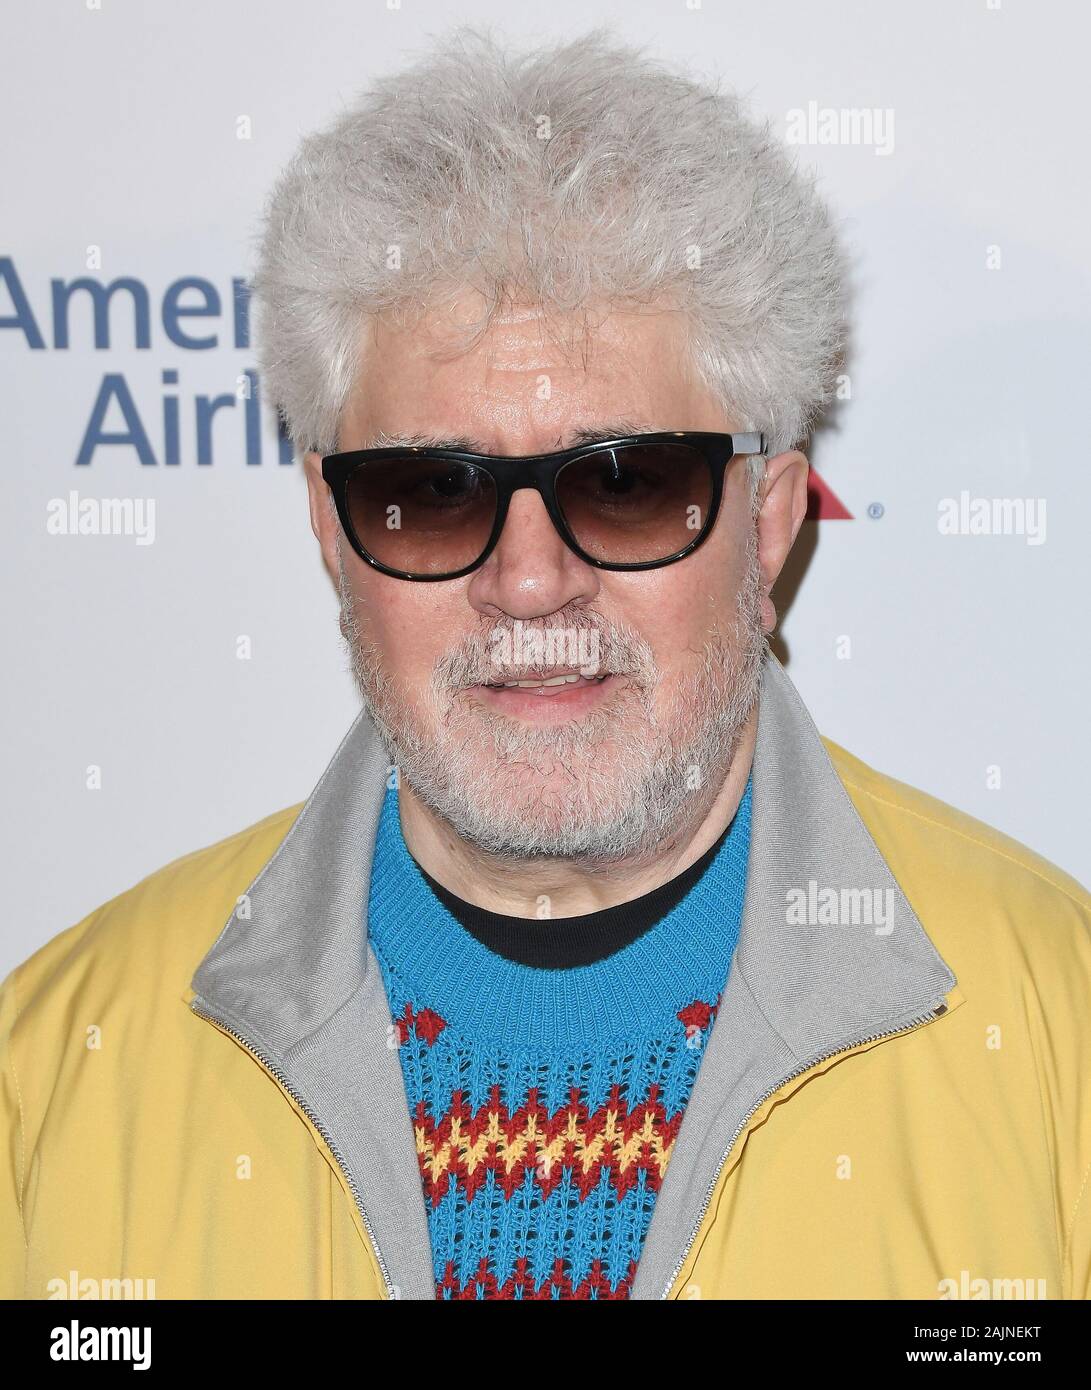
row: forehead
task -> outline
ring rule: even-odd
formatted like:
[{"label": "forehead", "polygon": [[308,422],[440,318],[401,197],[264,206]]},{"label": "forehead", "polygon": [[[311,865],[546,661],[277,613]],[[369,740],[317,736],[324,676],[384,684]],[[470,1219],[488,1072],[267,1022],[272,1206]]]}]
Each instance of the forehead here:
[{"label": "forehead", "polygon": [[[529,452],[652,430],[699,426],[693,415],[703,407],[703,424],[717,428],[706,388],[697,380],[689,358],[687,321],[675,307],[663,306],[629,310],[597,305],[564,315],[517,307],[497,316],[482,329],[482,304],[462,299],[442,309],[431,309],[405,324],[374,320],[363,344],[360,373],[343,418],[343,448],[358,447],[364,442],[439,444],[482,451]],[[467,346],[467,334],[477,326],[479,332]]]},{"label": "forehead", "polygon": [[[446,434],[436,429],[390,433],[381,429],[375,431],[370,443],[377,447],[445,448],[474,452],[488,452],[488,447],[482,439],[465,434]],[[572,446],[596,443],[650,432],[656,427],[645,421],[627,417],[616,418],[609,422],[574,422],[568,426],[565,435],[566,443]]]}]

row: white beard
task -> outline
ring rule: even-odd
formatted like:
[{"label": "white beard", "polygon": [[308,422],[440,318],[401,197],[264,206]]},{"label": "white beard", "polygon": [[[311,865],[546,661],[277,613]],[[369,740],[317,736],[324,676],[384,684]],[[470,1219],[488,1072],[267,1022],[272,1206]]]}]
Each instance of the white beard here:
[{"label": "white beard", "polygon": [[392,761],[417,796],[466,841],[495,856],[513,860],[541,857],[605,864],[650,852],[690,819],[694,794],[723,784],[758,696],[766,641],[760,622],[760,582],[755,533],[751,531],[746,574],[738,595],[736,619],[729,637],[715,630],[704,643],[700,664],[679,682],[665,711],[654,711],[651,695],[660,678],[649,645],[629,628],[610,624],[586,610],[550,615],[549,627],[596,627],[603,668],[629,677],[591,716],[552,727],[532,727],[488,709],[469,691],[488,676],[488,648],[503,623],[492,623],[439,662],[424,700],[424,727],[380,665],[378,648],[362,640],[343,567],[340,575],[341,629],[350,652],[354,679]]}]

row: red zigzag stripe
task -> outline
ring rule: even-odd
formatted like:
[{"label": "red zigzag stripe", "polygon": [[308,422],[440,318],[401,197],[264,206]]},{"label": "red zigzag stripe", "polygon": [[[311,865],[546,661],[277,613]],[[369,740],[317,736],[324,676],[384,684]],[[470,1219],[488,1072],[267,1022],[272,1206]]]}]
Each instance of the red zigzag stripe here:
[{"label": "red zigzag stripe", "polygon": [[619,1198],[631,1189],[642,1171],[649,1187],[658,1192],[683,1116],[681,1111],[669,1120],[659,1099],[659,1086],[651,1085],[646,1099],[631,1108],[615,1084],[607,1101],[592,1114],[580,1099],[580,1088],[571,1087],[569,1103],[551,1115],[539,1100],[537,1087],[528,1091],[526,1102],[510,1115],[500,1099],[500,1087],[493,1086],[488,1103],[472,1111],[462,1091],[453,1093],[451,1107],[437,1126],[423,1102],[418,1104],[414,1118],[417,1149],[425,1195],[435,1207],[449,1190],[449,1174],[471,1201],[490,1171],[494,1173],[507,1200],[532,1171],[544,1197],[549,1195],[567,1171],[573,1174],[582,1201],[596,1188],[605,1169],[609,1174]]},{"label": "red zigzag stripe", "polygon": [[524,1257],[516,1261],[514,1272],[503,1284],[499,1284],[486,1259],[481,1260],[477,1273],[460,1285],[454,1273],[454,1261],[449,1261],[442,1281],[437,1284],[437,1299],[449,1297],[453,1300],[478,1300],[481,1290],[486,1300],[515,1299],[520,1292],[524,1301],[552,1300],[556,1289],[561,1299],[591,1300],[593,1296],[601,1300],[624,1300],[629,1298],[638,1263],[632,1259],[626,1275],[614,1289],[604,1273],[601,1261],[596,1259],[588,1276],[574,1287],[564,1269],[564,1261],[559,1258],[555,1261],[552,1274],[536,1289],[528,1270],[528,1260]]}]

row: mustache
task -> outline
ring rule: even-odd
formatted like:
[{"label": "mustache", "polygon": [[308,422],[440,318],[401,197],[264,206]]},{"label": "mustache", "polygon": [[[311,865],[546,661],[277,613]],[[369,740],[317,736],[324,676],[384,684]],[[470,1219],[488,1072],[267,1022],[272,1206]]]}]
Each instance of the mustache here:
[{"label": "mustache", "polygon": [[435,665],[432,687],[441,693],[451,694],[483,684],[540,677],[544,670],[572,670],[595,676],[610,674],[626,676],[639,686],[650,687],[658,678],[658,670],[650,645],[627,625],[615,624],[585,610],[569,618],[558,614],[548,619],[496,621],[469,635]]}]

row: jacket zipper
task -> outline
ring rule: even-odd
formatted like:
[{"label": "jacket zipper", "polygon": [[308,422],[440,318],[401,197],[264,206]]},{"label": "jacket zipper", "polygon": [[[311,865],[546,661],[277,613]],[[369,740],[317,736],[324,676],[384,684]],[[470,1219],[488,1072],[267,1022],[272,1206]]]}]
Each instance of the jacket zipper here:
[{"label": "jacket zipper", "polygon": [[190,1006],[194,1013],[212,1023],[216,1028],[232,1037],[262,1066],[271,1074],[278,1083],[294,1100],[323,1139],[338,1165],[352,1193],[370,1241],[385,1284],[388,1298],[396,1299],[395,1287],[390,1278],[389,1271],[378,1245],[358,1188],[348,1171],[342,1155],[329,1133],[311,1108],[289,1082],[282,1071],[266,1056],[253,1046],[243,1037],[193,1001]]},{"label": "jacket zipper", "polygon": [[741,1133],[745,1130],[750,1120],[764,1102],[791,1081],[811,1069],[830,1059],[864,1044],[873,1042],[913,1030],[945,1014],[949,1008],[946,1002],[940,1002],[929,1013],[913,1019],[906,1025],[861,1038],[845,1046],[812,1059],[783,1078],[761,1095],[739,1125],[722,1156],[684,1250],[659,1299],[666,1300],[688,1257],[709,1208],[724,1166]]}]

